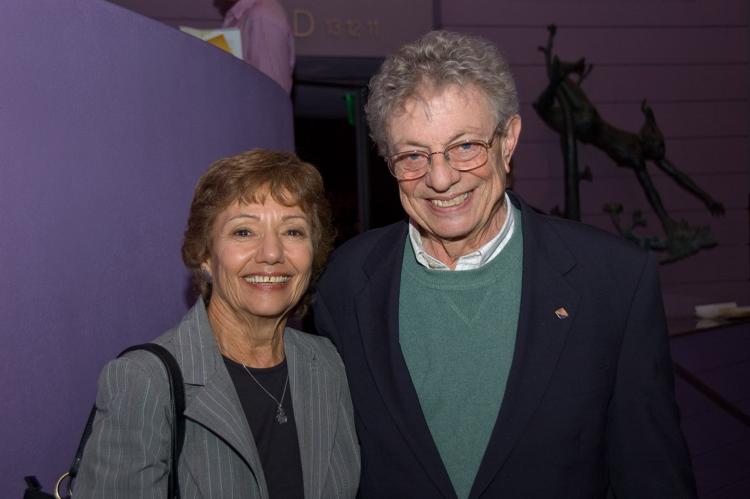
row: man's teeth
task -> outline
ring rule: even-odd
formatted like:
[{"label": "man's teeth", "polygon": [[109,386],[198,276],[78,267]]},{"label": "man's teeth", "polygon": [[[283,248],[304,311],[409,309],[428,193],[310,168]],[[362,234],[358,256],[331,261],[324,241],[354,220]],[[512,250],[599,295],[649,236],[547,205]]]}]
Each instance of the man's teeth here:
[{"label": "man's teeth", "polygon": [[280,283],[287,282],[290,278],[290,276],[276,276],[258,275],[244,276],[244,280],[249,283]]},{"label": "man's teeth", "polygon": [[468,198],[469,193],[467,192],[463,194],[448,200],[443,200],[433,199],[431,200],[432,204],[438,207],[443,208],[455,206],[460,204]]}]

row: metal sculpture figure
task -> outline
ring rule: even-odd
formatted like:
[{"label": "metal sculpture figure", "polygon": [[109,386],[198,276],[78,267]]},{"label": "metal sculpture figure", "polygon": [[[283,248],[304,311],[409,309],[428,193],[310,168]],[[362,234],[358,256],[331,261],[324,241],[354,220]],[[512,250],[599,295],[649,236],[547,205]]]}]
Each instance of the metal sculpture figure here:
[{"label": "metal sculpture figure", "polygon": [[683,188],[700,199],[713,215],[723,215],[724,206],[703,190],[687,175],[678,169],[667,159],[664,137],[657,124],[653,111],[644,100],[641,105],[645,120],[638,134],[619,129],[606,122],[581,88],[581,84],[594,68],[582,58],[572,63],[563,62],[551,52],[557,27],[550,24],[547,45],[538,49],[544,53],[549,84],[533,105],[545,123],[560,134],[565,166],[565,217],[580,220],[579,181],[591,179],[590,169],[579,172],[577,158],[577,141],[592,145],[606,153],[618,166],[633,170],[650,204],[660,221],[667,237],[638,237],[633,230],[646,225],[641,211],[634,211],[631,225],[626,226],[621,222],[622,205],[610,204],[603,206],[620,234],[647,248],[664,252],[661,262],[666,263],[680,259],[716,244],[707,226],[692,227],[684,220],[678,221],[670,217],[652,180],[647,168],[647,162],[651,161]]}]

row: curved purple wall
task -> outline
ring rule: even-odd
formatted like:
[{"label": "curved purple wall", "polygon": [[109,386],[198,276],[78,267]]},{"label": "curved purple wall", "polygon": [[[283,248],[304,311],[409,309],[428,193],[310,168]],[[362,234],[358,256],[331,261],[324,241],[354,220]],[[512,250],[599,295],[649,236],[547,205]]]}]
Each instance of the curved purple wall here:
[{"label": "curved purple wall", "polygon": [[0,260],[0,328],[3,343],[0,352],[0,447],[0,475],[5,480],[0,496],[21,497],[23,474],[37,473],[47,489],[68,465],[94,397],[97,375],[104,362],[124,347],[153,337],[175,323],[187,307],[187,276],[181,263],[179,250],[192,191],[200,174],[214,159],[254,147],[293,150],[291,105],[282,88],[243,62],[182,33],[108,3],[92,0],[5,0],[0,18]]}]

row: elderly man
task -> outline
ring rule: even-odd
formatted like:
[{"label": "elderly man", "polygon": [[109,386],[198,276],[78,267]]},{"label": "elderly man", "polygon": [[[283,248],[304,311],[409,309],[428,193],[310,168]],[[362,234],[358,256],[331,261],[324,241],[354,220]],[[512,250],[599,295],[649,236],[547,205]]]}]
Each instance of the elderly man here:
[{"label": "elderly man", "polygon": [[516,195],[504,191],[509,164],[521,131],[517,92],[507,64],[492,45],[480,39],[446,32],[431,32],[387,59],[372,81],[367,111],[372,135],[396,179],[408,221],[367,232],[338,249],[319,285],[315,311],[318,330],[333,339],[344,360],[354,404],[362,455],[361,498],[605,498],[695,498],[688,454],[679,426],[661,297],[655,265],[649,254],[616,237],[581,224],[537,214]]}]

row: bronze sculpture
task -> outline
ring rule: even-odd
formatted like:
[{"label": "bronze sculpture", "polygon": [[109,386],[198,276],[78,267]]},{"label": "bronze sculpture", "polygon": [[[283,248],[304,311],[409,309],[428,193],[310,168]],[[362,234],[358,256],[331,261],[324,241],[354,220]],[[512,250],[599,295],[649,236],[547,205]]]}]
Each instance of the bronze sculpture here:
[{"label": "bronze sculpture", "polygon": [[548,126],[560,133],[565,166],[565,217],[580,220],[579,181],[591,178],[590,170],[579,171],[577,160],[577,141],[592,145],[606,153],[618,166],[633,170],[650,204],[660,221],[666,237],[639,237],[633,230],[646,224],[641,211],[634,211],[631,225],[627,226],[621,222],[622,204],[609,204],[604,207],[620,234],[647,248],[663,252],[662,263],[671,262],[688,256],[704,248],[716,246],[707,226],[691,227],[687,221],[673,219],[668,213],[648,171],[647,162],[652,162],[684,189],[700,199],[713,215],[723,215],[724,206],[703,190],[687,175],[670,162],[666,155],[666,147],[663,134],[657,124],[654,113],[645,100],[641,104],[644,122],[638,134],[620,129],[606,122],[582,89],[581,84],[594,68],[582,58],[572,63],[562,61],[552,53],[556,27],[550,24],[547,45],[539,48],[544,54],[549,84],[533,104],[538,114]]}]

